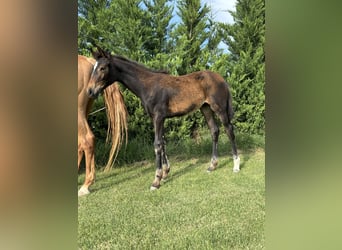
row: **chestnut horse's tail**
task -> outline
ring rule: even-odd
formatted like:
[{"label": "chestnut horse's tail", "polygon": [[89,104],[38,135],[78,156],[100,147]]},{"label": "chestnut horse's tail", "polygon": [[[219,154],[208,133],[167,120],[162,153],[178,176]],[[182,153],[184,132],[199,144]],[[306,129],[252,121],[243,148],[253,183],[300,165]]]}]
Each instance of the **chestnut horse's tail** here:
[{"label": "chestnut horse's tail", "polygon": [[116,158],[124,140],[127,142],[128,130],[127,123],[127,110],[121,93],[118,84],[112,84],[104,90],[104,97],[106,108],[107,117],[108,123],[107,137],[106,141],[107,143],[111,141],[112,145],[110,152],[109,158],[105,168],[105,171],[111,168]]}]

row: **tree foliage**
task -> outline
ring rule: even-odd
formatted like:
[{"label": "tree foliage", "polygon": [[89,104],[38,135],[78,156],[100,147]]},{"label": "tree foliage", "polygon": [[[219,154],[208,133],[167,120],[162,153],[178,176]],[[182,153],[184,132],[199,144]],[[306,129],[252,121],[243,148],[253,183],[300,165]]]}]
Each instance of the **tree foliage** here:
[{"label": "tree foliage", "polygon": [[[144,64],[151,68],[168,70],[170,74],[180,75],[196,71],[209,69],[222,75],[229,83],[233,95],[235,114],[234,122],[237,131],[247,133],[263,133],[265,124],[265,97],[264,93],[265,77],[265,56],[264,52],[265,32],[265,5],[264,0],[237,0],[236,11],[230,11],[234,19],[234,24],[217,23],[214,19],[210,7],[198,0],[92,0],[78,0],[78,50],[80,54],[88,55],[93,42],[109,50],[114,54],[119,54]],[[142,106],[139,99],[122,86],[126,105],[130,115],[129,124],[129,135],[153,138],[153,127]],[[189,116],[170,119],[165,122],[167,137],[174,139],[194,136],[198,128],[205,126],[203,118],[199,111]],[[96,129],[105,131],[106,122],[98,121],[106,118],[101,112],[94,114],[91,120]],[[96,103],[96,108],[102,106],[100,98]],[[102,132],[96,131],[97,135],[103,137]],[[226,44],[228,49],[223,48],[222,43]]]},{"label": "tree foliage", "polygon": [[178,0],[178,11],[177,13],[181,20],[179,24],[177,25],[173,34],[175,40],[174,45],[175,43],[176,52],[179,58],[181,58],[177,71],[181,75],[189,73],[200,70],[202,64],[198,63],[201,61],[201,56],[203,53],[202,49],[205,43],[208,39],[208,17],[209,9],[207,5],[201,6],[200,0]]},{"label": "tree foliage", "polygon": [[231,53],[229,62],[230,74],[227,80],[231,83],[234,99],[234,104],[236,112],[235,117],[238,130],[251,133],[263,133],[265,126],[265,55],[264,51],[265,35],[265,4],[264,0],[237,0],[236,11],[230,11],[233,17],[235,22],[230,25],[221,24],[223,37],[223,41],[227,44]]}]

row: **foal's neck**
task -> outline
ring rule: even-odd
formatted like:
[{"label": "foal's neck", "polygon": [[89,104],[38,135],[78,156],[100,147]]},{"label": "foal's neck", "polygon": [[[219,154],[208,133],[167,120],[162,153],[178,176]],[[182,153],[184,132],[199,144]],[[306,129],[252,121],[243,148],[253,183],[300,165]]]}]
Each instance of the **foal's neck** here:
[{"label": "foal's neck", "polygon": [[152,73],[147,71],[142,68],[144,67],[136,63],[120,57],[115,57],[113,58],[114,66],[118,69],[115,71],[120,72],[115,76],[119,79],[116,79],[123,84],[131,91],[137,96],[141,98],[144,92],[145,85],[144,81],[141,80],[149,74],[153,74]]}]

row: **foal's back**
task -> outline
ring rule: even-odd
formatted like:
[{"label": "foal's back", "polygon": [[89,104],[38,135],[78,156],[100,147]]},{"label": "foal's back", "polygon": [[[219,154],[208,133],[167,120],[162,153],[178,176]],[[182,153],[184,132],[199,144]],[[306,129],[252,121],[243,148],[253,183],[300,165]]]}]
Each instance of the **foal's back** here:
[{"label": "foal's back", "polygon": [[228,86],[224,79],[219,74],[209,71],[200,71],[181,76],[172,76],[168,75],[162,76],[159,82],[161,87],[164,89],[160,91],[167,91],[168,95],[168,108],[171,115],[182,115],[198,109],[204,104],[215,105],[217,99],[227,100],[228,96]]}]

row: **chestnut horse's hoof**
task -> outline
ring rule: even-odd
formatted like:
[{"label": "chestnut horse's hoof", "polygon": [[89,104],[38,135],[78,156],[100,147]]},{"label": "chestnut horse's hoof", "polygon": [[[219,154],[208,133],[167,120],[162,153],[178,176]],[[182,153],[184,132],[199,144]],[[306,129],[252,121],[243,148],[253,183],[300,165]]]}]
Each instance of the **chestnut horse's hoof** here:
[{"label": "chestnut horse's hoof", "polygon": [[90,192],[88,188],[87,187],[83,187],[83,185],[78,192],[78,197],[90,194]]}]

